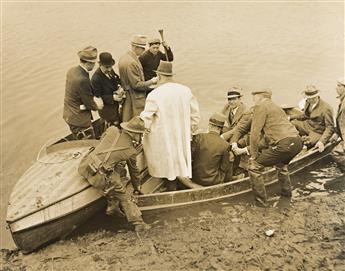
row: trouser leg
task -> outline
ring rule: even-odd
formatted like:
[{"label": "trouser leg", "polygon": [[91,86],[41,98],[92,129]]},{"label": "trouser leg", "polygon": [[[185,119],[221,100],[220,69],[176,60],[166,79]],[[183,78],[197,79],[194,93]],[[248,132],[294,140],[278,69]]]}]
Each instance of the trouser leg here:
[{"label": "trouser leg", "polygon": [[279,181],[281,188],[281,195],[287,197],[291,197],[292,195],[292,190],[290,177],[288,169],[288,165],[281,165],[277,166],[276,165],[278,180]]},{"label": "trouser leg", "polygon": [[116,211],[118,204],[121,206],[124,213],[129,223],[139,222],[143,221],[141,212],[131,196],[126,190],[125,185],[121,181],[120,175],[114,173],[108,177],[110,180],[104,190],[105,195],[108,201],[108,205],[107,212],[111,213]]},{"label": "trouser leg", "polygon": [[248,168],[249,178],[250,176],[250,181],[254,196],[259,201],[265,203],[267,202],[267,195],[264,182],[264,178],[262,174],[264,172],[262,172],[264,168],[261,164],[258,163],[254,160],[250,160]]}]

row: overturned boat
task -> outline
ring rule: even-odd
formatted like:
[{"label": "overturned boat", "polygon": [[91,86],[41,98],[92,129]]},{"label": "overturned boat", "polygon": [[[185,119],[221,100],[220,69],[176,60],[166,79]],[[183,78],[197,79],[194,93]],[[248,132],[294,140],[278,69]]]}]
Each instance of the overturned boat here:
[{"label": "overturned boat", "polygon": [[[18,248],[27,254],[46,244],[66,236],[97,213],[105,210],[106,202],[101,193],[90,185],[77,171],[80,160],[90,149],[98,144],[97,140],[72,141],[72,136],[70,135],[65,138],[54,142],[42,149],[35,163],[24,173],[15,186],[11,194],[8,206],[6,219],[14,241]],[[251,191],[250,183],[248,177],[231,182],[205,187],[195,184],[186,178],[178,178],[185,189],[166,193],[165,184],[161,179],[150,177],[146,169],[143,153],[138,155],[138,163],[144,182],[142,186],[143,195],[137,196],[137,203],[142,212],[166,208],[173,208],[234,197]],[[323,153],[312,149],[297,156],[289,165],[290,173],[295,173],[313,164],[328,155],[337,143],[328,143]],[[266,186],[272,185],[277,182],[275,168],[269,168],[264,173]],[[94,123],[95,134],[99,136],[103,130],[103,124],[99,120]]]}]

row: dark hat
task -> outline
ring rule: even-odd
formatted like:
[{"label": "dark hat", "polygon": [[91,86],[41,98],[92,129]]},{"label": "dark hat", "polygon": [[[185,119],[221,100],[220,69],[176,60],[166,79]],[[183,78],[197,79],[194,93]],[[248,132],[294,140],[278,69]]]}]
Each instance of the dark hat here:
[{"label": "dark hat", "polygon": [[209,123],[215,126],[222,128],[224,126],[225,120],[226,119],[224,115],[219,113],[215,113],[210,117],[209,122]]},{"label": "dark hat", "polygon": [[89,46],[78,52],[78,55],[80,59],[85,61],[95,63],[97,59],[97,49],[91,46]]},{"label": "dark hat", "polygon": [[317,86],[311,85],[307,85],[306,88],[306,90],[302,92],[305,98],[313,98],[319,96],[319,90],[315,87]]},{"label": "dark hat", "polygon": [[161,44],[161,42],[159,38],[152,38],[148,40],[148,43],[149,45],[154,44]]},{"label": "dark hat", "polygon": [[107,52],[102,52],[99,56],[99,64],[105,66],[113,66],[115,64],[115,60],[113,59],[111,54]]},{"label": "dark hat", "polygon": [[160,74],[170,76],[174,75],[174,73],[172,71],[172,62],[165,61],[161,60],[157,69],[158,70],[153,70],[158,74]]},{"label": "dark hat", "polygon": [[143,35],[136,35],[132,37],[131,44],[135,46],[140,47],[145,49],[147,40],[147,37]]},{"label": "dark hat", "polygon": [[260,94],[266,97],[270,98],[272,95],[272,91],[268,89],[263,89],[265,90],[261,90],[253,91],[251,94],[253,95]]},{"label": "dark hat", "polygon": [[134,116],[130,121],[126,122],[122,122],[120,125],[123,129],[129,131],[129,132],[138,133],[144,133],[145,129],[144,125],[144,121],[138,116]]},{"label": "dark hat", "polygon": [[234,87],[233,87],[228,91],[227,96],[228,99],[242,97],[241,92],[240,94],[241,89]]}]

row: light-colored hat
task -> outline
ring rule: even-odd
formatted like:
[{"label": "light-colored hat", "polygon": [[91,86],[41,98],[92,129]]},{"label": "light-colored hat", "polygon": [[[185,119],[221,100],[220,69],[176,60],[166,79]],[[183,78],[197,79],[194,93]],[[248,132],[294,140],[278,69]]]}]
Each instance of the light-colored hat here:
[{"label": "light-colored hat", "polygon": [[240,94],[241,89],[234,87],[232,87],[227,93],[227,97],[228,99],[242,97],[241,92]]},{"label": "light-colored hat", "polygon": [[95,47],[91,46],[87,46],[87,47],[80,51],[78,53],[79,58],[84,61],[95,63],[97,59],[97,49]]},{"label": "light-colored hat", "polygon": [[295,105],[286,104],[281,104],[280,107],[284,110],[288,110],[294,108],[298,107]]},{"label": "light-colored hat", "polygon": [[226,117],[222,114],[218,113],[215,113],[210,117],[209,122],[209,123],[215,126],[222,128],[224,125]]},{"label": "light-colored hat", "polygon": [[132,37],[131,44],[138,47],[144,48],[146,47],[147,37],[143,35],[136,35]]},{"label": "light-colored hat", "polygon": [[319,91],[316,87],[315,85],[307,85],[306,88],[306,90],[302,92],[305,98],[307,99],[316,97],[320,95]]},{"label": "light-colored hat", "polygon": [[263,89],[265,90],[261,90],[253,91],[251,94],[253,95],[260,94],[266,97],[270,98],[272,95],[272,91],[268,89]]},{"label": "light-colored hat", "polygon": [[128,131],[131,132],[136,133],[140,133],[140,134],[144,133],[145,129],[144,122],[139,116],[134,116],[130,121],[126,122],[122,122],[120,125],[123,129]]},{"label": "light-colored hat", "polygon": [[149,45],[154,44],[161,44],[161,42],[159,38],[152,38],[148,40],[148,43]]},{"label": "light-colored hat", "polygon": [[170,76],[174,75],[174,73],[172,71],[172,62],[165,61],[161,60],[157,69],[158,70],[153,70],[158,74],[160,74]]},{"label": "light-colored hat", "polygon": [[340,77],[342,78],[338,78],[337,83],[341,84],[345,86],[345,77]]}]

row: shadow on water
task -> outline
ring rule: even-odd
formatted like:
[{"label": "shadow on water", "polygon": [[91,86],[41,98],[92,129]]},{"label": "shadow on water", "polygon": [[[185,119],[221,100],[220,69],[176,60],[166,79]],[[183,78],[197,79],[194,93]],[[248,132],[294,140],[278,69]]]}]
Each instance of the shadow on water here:
[{"label": "shadow on water", "polygon": [[[331,195],[335,193],[340,193],[345,191],[345,175],[341,173],[336,164],[329,159],[323,159],[312,166],[306,167],[303,171],[293,175],[291,179],[294,187],[292,201],[303,199],[307,199],[313,197]],[[246,209],[252,207],[254,203],[253,196],[250,194],[236,196],[237,197],[219,201],[202,203],[197,205],[187,206],[171,209],[150,211],[149,213],[144,213],[144,220],[148,223],[154,225],[165,225],[179,221],[187,223],[190,218],[195,217],[210,217],[214,214],[220,214],[224,213],[225,208],[232,206],[240,205]],[[96,215],[93,219],[73,233],[70,237],[75,238],[84,234],[95,232],[99,230],[104,230],[112,232],[120,232],[132,230],[124,218],[112,217],[106,216],[103,212]],[[271,206],[278,208],[290,208],[290,200],[281,199]],[[279,195],[279,185],[273,185],[268,191],[269,196],[274,197]]]}]

